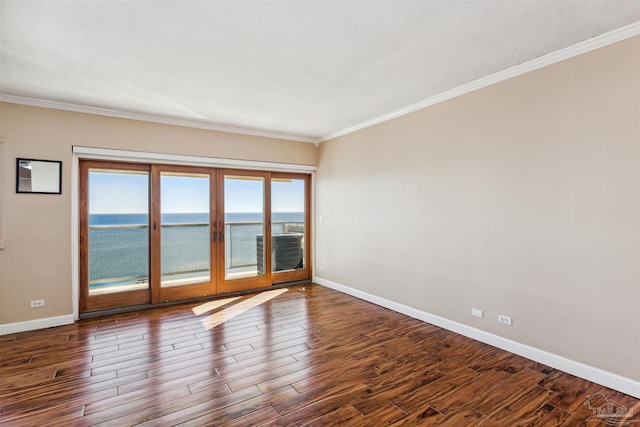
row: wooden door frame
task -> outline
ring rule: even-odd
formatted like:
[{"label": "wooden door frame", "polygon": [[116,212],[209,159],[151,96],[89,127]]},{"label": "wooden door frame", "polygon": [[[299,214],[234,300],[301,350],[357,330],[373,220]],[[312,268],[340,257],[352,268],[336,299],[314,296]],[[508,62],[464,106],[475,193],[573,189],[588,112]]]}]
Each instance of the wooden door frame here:
[{"label": "wooden door frame", "polygon": [[[216,253],[218,245],[213,243],[211,237],[215,231],[215,223],[217,214],[216,207],[216,170],[208,167],[202,167],[154,164],[151,168],[152,183],[151,204],[152,208],[151,221],[151,239],[151,303],[156,304],[165,302],[204,297],[217,294],[217,274]],[[210,227],[209,248],[209,259],[210,277],[209,282],[162,288],[161,283],[162,279],[161,268],[161,234],[162,230],[161,215],[161,176],[163,172],[174,173],[189,173],[209,176],[209,223]]]},{"label": "wooden door frame", "polygon": [[[89,253],[88,249],[89,227],[89,170],[93,169],[142,171],[148,172],[149,180],[149,196],[151,192],[151,169],[150,165],[134,163],[115,162],[95,160],[79,160],[79,222],[80,226],[79,239],[80,254],[79,277],[80,290],[79,307],[80,312],[100,310],[118,307],[148,304],[151,300],[151,282],[146,290],[136,290],[110,293],[102,295],[89,295]],[[149,245],[151,245],[151,233],[149,233]],[[151,277],[151,270],[149,265],[149,276]]]},{"label": "wooden door frame", "polygon": [[[305,192],[304,209],[305,209],[304,216],[305,225],[304,242],[304,268],[299,270],[292,270],[280,272],[271,271],[271,279],[270,281],[272,285],[300,280],[306,280],[311,278],[311,213],[311,175],[299,173],[273,172],[271,174],[270,181],[274,178],[299,179],[304,180],[304,188]],[[271,217],[274,213],[270,211]],[[268,185],[271,186],[271,181]],[[271,241],[273,239],[267,239]]]},{"label": "wooden door frame", "polygon": [[[270,218],[267,218],[267,214],[270,210],[271,205],[270,180],[271,172],[263,171],[236,169],[218,169],[218,230],[222,239],[218,238],[218,285],[219,293],[228,293],[271,286],[271,257],[265,255],[265,274],[248,278],[226,279],[226,267],[225,263],[226,245],[227,241],[224,232],[226,231],[225,222],[224,189],[224,183],[225,175],[234,176],[250,176],[263,178],[263,201],[264,223],[264,235],[269,236],[271,232],[271,227]],[[271,239],[264,239],[263,241],[265,254],[271,254]]]}]

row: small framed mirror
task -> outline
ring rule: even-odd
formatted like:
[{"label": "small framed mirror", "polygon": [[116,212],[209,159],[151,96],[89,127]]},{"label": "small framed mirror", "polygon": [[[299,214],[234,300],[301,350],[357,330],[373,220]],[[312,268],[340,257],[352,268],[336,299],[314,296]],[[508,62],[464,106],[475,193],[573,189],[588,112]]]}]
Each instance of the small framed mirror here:
[{"label": "small framed mirror", "polygon": [[16,193],[49,194],[61,194],[61,161],[41,160],[16,158]]}]

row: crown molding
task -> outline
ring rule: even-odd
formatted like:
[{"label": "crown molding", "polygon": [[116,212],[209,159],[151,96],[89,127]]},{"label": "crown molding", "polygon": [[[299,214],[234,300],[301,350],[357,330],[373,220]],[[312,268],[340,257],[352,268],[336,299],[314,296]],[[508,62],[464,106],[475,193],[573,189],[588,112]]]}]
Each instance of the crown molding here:
[{"label": "crown molding", "polygon": [[67,111],[111,117],[178,126],[246,135],[310,143],[318,144],[318,139],[304,136],[265,131],[248,128],[234,127],[199,121],[173,118],[102,108],[62,102],[46,100],[2,94],[0,94],[0,102],[4,102]]},{"label": "crown molding", "polygon": [[0,94],[0,102],[4,102],[39,107],[97,115],[179,126],[238,134],[302,142],[312,143],[317,146],[322,142],[342,136],[416,111],[486,87],[600,48],[640,35],[640,21],[592,38],[568,47],[482,78],[383,115],[317,138],[306,136],[272,132],[248,128],[235,127],[200,121],[165,117],[68,103],[2,94]]},{"label": "crown molding", "polygon": [[486,87],[529,72],[554,64],[597,49],[640,35],[640,21],[636,23],[611,31],[565,48],[512,67],[426,99],[372,119],[344,129],[324,135],[318,138],[318,144],[322,142],[342,136],[416,111]]}]

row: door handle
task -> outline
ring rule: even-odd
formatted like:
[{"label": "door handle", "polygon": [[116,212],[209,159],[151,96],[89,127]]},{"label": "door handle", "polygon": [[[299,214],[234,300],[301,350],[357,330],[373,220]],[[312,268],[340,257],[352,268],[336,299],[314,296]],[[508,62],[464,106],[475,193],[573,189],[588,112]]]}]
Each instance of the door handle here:
[{"label": "door handle", "polygon": [[212,241],[215,242],[217,241],[217,232],[213,231],[215,232],[212,232]]},{"label": "door handle", "polygon": [[224,232],[220,231],[219,234],[219,241],[222,242],[224,241]]}]

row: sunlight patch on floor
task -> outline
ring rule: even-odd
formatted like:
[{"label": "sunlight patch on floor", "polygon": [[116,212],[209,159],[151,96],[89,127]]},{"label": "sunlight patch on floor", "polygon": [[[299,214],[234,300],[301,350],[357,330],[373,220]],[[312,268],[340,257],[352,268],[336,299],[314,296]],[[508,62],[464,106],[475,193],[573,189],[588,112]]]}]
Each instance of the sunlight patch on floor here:
[{"label": "sunlight patch on floor", "polygon": [[203,304],[197,306],[192,309],[193,313],[197,316],[201,315],[207,312],[215,310],[215,309],[239,299],[240,297],[234,297],[218,300],[210,301]]},{"label": "sunlight patch on floor", "polygon": [[[236,317],[237,316],[274,298],[288,291],[287,287],[275,290],[266,291],[240,302],[231,307],[226,308],[216,313],[212,314],[201,320],[201,322],[206,329],[212,329],[217,326]],[[225,301],[229,302],[230,298]],[[218,306],[224,305],[223,303]]]}]

